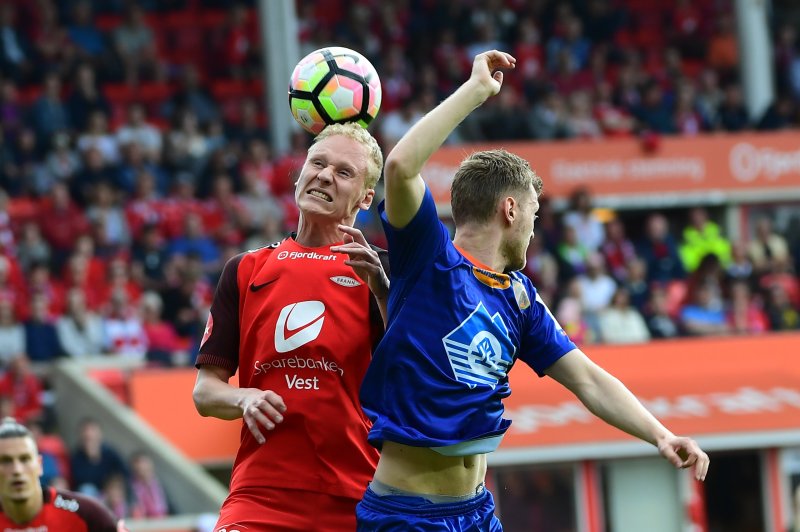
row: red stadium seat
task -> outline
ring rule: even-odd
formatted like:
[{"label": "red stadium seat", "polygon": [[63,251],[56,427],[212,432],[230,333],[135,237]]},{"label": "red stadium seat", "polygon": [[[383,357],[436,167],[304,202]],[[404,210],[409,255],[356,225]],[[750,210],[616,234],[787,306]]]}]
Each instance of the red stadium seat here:
[{"label": "red stadium seat", "polygon": [[89,375],[105,387],[121,402],[126,405],[130,404],[129,393],[126,375],[122,370],[110,368],[112,369],[99,369],[91,370]]}]

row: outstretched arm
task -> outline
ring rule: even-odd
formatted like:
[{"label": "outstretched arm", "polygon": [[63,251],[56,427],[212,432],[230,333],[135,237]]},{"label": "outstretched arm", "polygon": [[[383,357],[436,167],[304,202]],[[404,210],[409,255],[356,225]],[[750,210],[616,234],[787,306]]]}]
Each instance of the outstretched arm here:
[{"label": "outstretched arm", "polygon": [[591,412],[606,422],[629,434],[655,445],[662,456],[675,466],[681,468],[694,467],[695,478],[699,480],[705,479],[709,465],[709,458],[691,438],[675,436],[656,419],[620,381],[592,361],[581,351],[576,349],[561,358],[546,370],[546,374],[554,379],[574,393]]},{"label": "outstretched arm", "polygon": [[390,224],[397,228],[405,227],[413,218],[422,202],[425,186],[420,174],[421,169],[430,157],[441,145],[461,121],[490,97],[498,93],[502,85],[503,73],[497,69],[514,68],[515,60],[512,55],[493,50],[475,56],[471,77],[451,95],[412,127],[393,148],[386,160],[384,171],[386,215]]}]

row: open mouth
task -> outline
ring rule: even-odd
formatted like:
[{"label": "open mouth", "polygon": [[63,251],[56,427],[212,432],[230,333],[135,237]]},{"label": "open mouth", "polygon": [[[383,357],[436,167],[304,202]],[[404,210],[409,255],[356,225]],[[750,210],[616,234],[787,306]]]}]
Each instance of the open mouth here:
[{"label": "open mouth", "polygon": [[321,199],[328,202],[332,202],[332,197],[326,193],[316,189],[312,189],[307,192],[307,194],[308,194]]}]

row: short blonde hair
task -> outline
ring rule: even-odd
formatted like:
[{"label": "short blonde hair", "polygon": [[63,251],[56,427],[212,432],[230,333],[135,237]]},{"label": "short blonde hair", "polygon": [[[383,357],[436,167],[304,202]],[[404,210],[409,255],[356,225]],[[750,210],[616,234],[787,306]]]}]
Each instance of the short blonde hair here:
[{"label": "short blonde hair", "polygon": [[340,135],[350,138],[362,144],[367,148],[368,156],[368,161],[367,174],[365,177],[365,189],[373,189],[381,177],[381,173],[383,168],[383,156],[379,145],[375,138],[365,129],[360,124],[352,123],[334,124],[328,125],[325,129],[316,136],[313,142],[316,143],[329,137]]}]

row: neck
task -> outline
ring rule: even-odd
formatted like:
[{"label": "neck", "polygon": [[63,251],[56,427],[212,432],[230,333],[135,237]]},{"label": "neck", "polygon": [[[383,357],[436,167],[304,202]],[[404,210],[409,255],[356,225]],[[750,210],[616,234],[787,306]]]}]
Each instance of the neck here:
[{"label": "neck", "polygon": [[501,252],[501,243],[502,239],[499,231],[489,230],[483,228],[479,229],[472,226],[464,226],[466,227],[457,228],[453,243],[459,248],[476,260],[487,266],[492,270],[498,272],[504,272],[506,265],[506,261]]},{"label": "neck", "polygon": [[332,221],[328,219],[305,216],[301,213],[296,236],[295,241],[299,244],[306,247],[320,247],[337,243],[343,241],[343,234],[338,228],[339,224],[352,226],[355,220],[355,215],[348,219]]},{"label": "neck", "polygon": [[29,522],[36,517],[43,505],[43,494],[41,489],[36,489],[31,497],[23,501],[17,501],[6,499],[2,499],[2,512],[12,521],[17,524],[24,524]]}]

